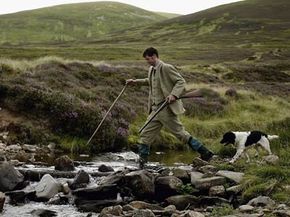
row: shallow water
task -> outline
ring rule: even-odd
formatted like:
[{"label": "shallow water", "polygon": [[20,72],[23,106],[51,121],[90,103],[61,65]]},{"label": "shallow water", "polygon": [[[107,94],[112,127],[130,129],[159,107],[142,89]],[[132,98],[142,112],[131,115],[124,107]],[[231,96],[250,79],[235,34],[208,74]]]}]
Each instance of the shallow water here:
[{"label": "shallow water", "polygon": [[[98,167],[103,164],[110,166],[116,171],[122,170],[125,167],[134,169],[138,167],[138,155],[133,152],[122,152],[118,153],[105,153],[100,155],[92,156],[81,155],[77,156],[70,156],[75,160],[79,161],[80,165],[76,167],[76,171],[81,170],[88,172],[93,172],[98,171]],[[41,209],[46,209],[56,211],[59,217],[64,217],[68,216],[73,217],[85,217],[90,213],[85,213],[79,212],[75,206],[71,205],[49,205],[42,202],[30,202],[21,206],[13,206],[8,204],[7,201],[4,207],[4,210],[1,216],[8,217],[27,217],[34,216],[30,213],[34,210]],[[194,154],[191,152],[169,151],[167,152],[151,152],[149,159],[149,165],[161,165],[167,167],[177,167],[186,168],[193,158]],[[29,164],[19,167],[23,169],[36,170],[54,170],[54,166],[46,167],[48,166],[28,165]],[[91,180],[93,182],[89,185],[96,185],[101,178],[96,178]],[[98,216],[96,213],[92,216]],[[59,181],[62,179],[58,179]]]}]

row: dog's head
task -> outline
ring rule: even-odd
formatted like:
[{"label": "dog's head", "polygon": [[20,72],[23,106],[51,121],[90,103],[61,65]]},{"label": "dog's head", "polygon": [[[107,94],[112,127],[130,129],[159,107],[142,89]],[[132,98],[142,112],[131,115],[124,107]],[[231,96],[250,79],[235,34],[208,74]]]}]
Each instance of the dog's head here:
[{"label": "dog's head", "polygon": [[234,133],[230,131],[226,133],[223,135],[222,141],[221,139],[220,143],[226,145],[231,144],[235,144],[235,141],[236,137]]}]

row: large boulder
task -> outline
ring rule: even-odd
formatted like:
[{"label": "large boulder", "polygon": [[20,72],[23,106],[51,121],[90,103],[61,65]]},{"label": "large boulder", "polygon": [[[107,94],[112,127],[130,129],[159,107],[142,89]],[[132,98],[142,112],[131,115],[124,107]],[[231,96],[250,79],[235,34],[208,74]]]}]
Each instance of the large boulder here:
[{"label": "large boulder", "polygon": [[178,192],[183,184],[183,182],[178,178],[174,176],[166,176],[164,177],[160,177],[156,178],[155,185],[155,191],[157,198],[164,200],[166,197],[172,196],[178,194]]},{"label": "large boulder", "polygon": [[22,184],[24,180],[24,176],[10,164],[7,162],[3,162],[1,163],[0,164],[0,191],[4,192],[13,190],[18,186]]},{"label": "large boulder", "polygon": [[55,170],[64,171],[73,171],[75,169],[73,161],[66,155],[60,157],[55,160]]},{"label": "large boulder", "polygon": [[101,185],[101,186],[86,188],[82,188],[72,191],[72,194],[79,198],[79,199],[86,200],[106,200],[117,199],[118,189],[117,190],[117,185]]},{"label": "large boulder", "polygon": [[103,208],[103,209],[100,214],[99,217],[107,217],[109,215],[117,216],[121,216],[123,215],[122,211],[123,212],[122,206],[118,205],[116,206],[112,206]]},{"label": "large boulder", "polygon": [[114,169],[110,166],[108,166],[103,164],[99,166],[98,171],[103,172],[114,172]]},{"label": "large boulder", "polygon": [[214,186],[221,185],[225,184],[226,183],[226,179],[224,177],[216,176],[214,177],[206,178],[202,178],[198,180],[194,183],[194,186],[198,189],[208,189]]},{"label": "large boulder", "polygon": [[146,199],[151,198],[154,196],[155,192],[155,187],[154,180],[155,178],[153,174],[145,170],[139,170],[141,171],[136,171],[126,174],[124,178],[126,186],[132,190],[133,195],[134,195],[139,198],[143,199],[146,198]]},{"label": "large boulder", "polygon": [[154,213],[150,210],[148,209],[143,209],[141,210],[134,210],[133,212],[133,216],[131,217],[155,217]]},{"label": "large boulder", "polygon": [[244,173],[240,172],[236,172],[224,170],[219,170],[216,174],[216,175],[224,177],[239,184],[239,182],[240,184],[244,176]]},{"label": "large boulder", "polygon": [[261,196],[254,198],[248,202],[248,205],[255,206],[264,206],[273,207],[275,205],[275,201],[273,201],[270,197],[264,196]]},{"label": "large boulder", "polygon": [[173,205],[179,210],[183,210],[187,207],[193,204],[195,204],[199,202],[199,199],[196,197],[192,195],[175,195],[177,196],[172,196],[167,198],[165,201],[165,203],[169,205]]},{"label": "large boulder", "polygon": [[84,187],[90,182],[90,177],[88,173],[83,170],[80,170],[76,175],[71,185],[70,186],[71,189],[75,189],[79,188]]},{"label": "large boulder", "polygon": [[60,188],[61,188],[60,183],[57,182],[51,175],[47,174],[42,177],[42,178],[35,188],[36,192],[36,195],[38,198],[49,199],[53,197],[59,192]]}]

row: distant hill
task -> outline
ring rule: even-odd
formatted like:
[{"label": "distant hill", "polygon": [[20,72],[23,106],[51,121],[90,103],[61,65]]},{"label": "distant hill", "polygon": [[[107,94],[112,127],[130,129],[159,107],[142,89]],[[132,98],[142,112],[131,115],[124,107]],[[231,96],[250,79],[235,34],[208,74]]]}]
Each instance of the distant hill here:
[{"label": "distant hill", "polygon": [[226,43],[243,43],[249,41],[255,43],[271,42],[276,43],[284,43],[290,40],[290,0],[247,0],[239,2],[223,5],[192,14],[181,16],[171,19],[159,22],[147,27],[137,28],[123,31],[112,37],[120,37],[120,41],[126,38],[132,41],[134,38],[137,42],[142,39],[137,37],[146,34],[148,41],[163,42],[191,42],[195,41],[202,42],[213,42],[222,41]]},{"label": "distant hill", "polygon": [[113,2],[94,2],[92,3],[85,3],[69,4],[33,10],[9,14],[0,16],[0,44],[7,43],[45,42],[60,42],[78,40],[91,40],[103,37],[107,34],[120,30],[153,23],[167,19],[168,16],[172,18],[172,15],[166,14],[160,14],[144,10],[130,5]]},{"label": "distant hill", "polygon": [[170,19],[181,16],[180,14],[171,13],[161,12],[156,12],[156,13],[169,19]]}]

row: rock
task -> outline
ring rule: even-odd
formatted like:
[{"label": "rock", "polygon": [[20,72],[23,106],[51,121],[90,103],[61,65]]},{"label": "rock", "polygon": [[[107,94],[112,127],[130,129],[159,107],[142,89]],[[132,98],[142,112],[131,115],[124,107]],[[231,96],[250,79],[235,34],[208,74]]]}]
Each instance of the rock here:
[{"label": "rock", "polygon": [[221,176],[222,176],[239,184],[239,182],[240,184],[243,178],[244,174],[245,173],[237,172],[223,170],[221,170],[217,172],[216,175]]},{"label": "rock", "polygon": [[191,179],[191,184],[195,185],[196,182],[201,179],[204,175],[205,174],[195,171],[194,171],[190,173]]},{"label": "rock", "polygon": [[31,158],[30,154],[25,152],[26,151],[21,150],[19,151],[18,151],[14,157],[14,159],[15,159],[21,162],[29,162],[30,157]]},{"label": "rock", "polygon": [[68,183],[63,183],[61,186],[61,191],[65,194],[69,194],[71,192],[71,188],[70,190]]},{"label": "rock", "polygon": [[36,192],[36,196],[39,198],[49,199],[53,197],[58,193],[60,189],[60,185],[53,177],[48,174],[47,174],[42,177],[42,178],[35,188]]},{"label": "rock", "polygon": [[198,168],[202,166],[204,166],[210,164],[206,161],[205,161],[198,157],[194,158],[194,159],[192,163],[192,167],[194,168]]},{"label": "rock", "polygon": [[237,97],[238,95],[237,90],[234,88],[229,88],[229,89],[225,91],[225,95],[231,97]]},{"label": "rock", "polygon": [[53,205],[64,205],[69,203],[69,197],[62,194],[58,194],[56,195],[47,202],[48,204]]},{"label": "rock", "polygon": [[16,145],[10,145],[6,147],[6,151],[11,152],[17,153],[18,151],[22,150],[21,146],[18,144],[14,144]]},{"label": "rock", "polygon": [[266,196],[260,196],[258,197],[257,197],[253,199],[248,202],[248,205],[255,206],[264,206],[273,207],[275,205],[275,201],[274,201],[270,198]]},{"label": "rock", "polygon": [[243,189],[242,185],[236,185],[231,187],[230,187],[226,189],[226,192],[232,194],[237,194],[243,190]]},{"label": "rock", "polygon": [[[194,204],[193,205],[192,207],[200,207],[200,206],[204,207],[218,205],[223,204],[227,204],[231,203],[227,200],[223,198],[219,197],[204,196],[200,196],[202,197],[199,197],[199,199],[198,203]],[[192,209],[191,207],[189,208]]]},{"label": "rock", "polygon": [[218,185],[220,186],[214,186],[209,189],[209,196],[221,196],[221,197],[225,195],[225,187],[222,185]]},{"label": "rock", "polygon": [[[85,200],[81,198],[76,198],[75,203],[79,210],[86,212],[93,212],[100,213],[105,207],[114,206],[120,205],[121,202],[117,200]],[[106,196],[105,194],[104,197]],[[108,216],[110,216],[109,214]]]},{"label": "rock", "polygon": [[198,169],[204,173],[209,174],[213,174],[217,172],[218,170],[215,166],[211,165],[206,165],[201,167]]},{"label": "rock", "polygon": [[276,210],[272,213],[279,217],[290,217],[290,210]]},{"label": "rock", "polygon": [[76,175],[71,185],[70,184],[70,188],[74,190],[75,189],[79,188],[84,187],[90,182],[90,177],[88,173],[83,170],[80,170]]},{"label": "rock", "polygon": [[165,203],[169,205],[173,205],[179,210],[183,210],[187,207],[192,204],[195,204],[199,202],[199,199],[196,197],[192,195],[175,195],[177,196],[172,196],[167,198],[165,201]]},{"label": "rock", "polygon": [[276,155],[267,155],[269,156],[265,156],[263,159],[269,164],[273,165],[277,165],[279,162],[279,157]]},{"label": "rock", "polygon": [[113,172],[114,170],[112,167],[104,165],[105,164],[103,164],[99,166],[98,170],[101,172]]},{"label": "rock", "polygon": [[135,209],[143,209],[158,210],[163,210],[163,208],[161,206],[154,204],[147,203],[142,201],[133,201],[130,203],[128,204]]},{"label": "rock", "polygon": [[29,152],[34,153],[32,152],[36,152],[37,147],[33,145],[24,144],[22,147],[23,150]]},{"label": "rock", "polygon": [[177,210],[175,206],[176,205],[170,205],[164,208],[164,216],[169,216],[176,212]]},{"label": "rock", "polygon": [[243,205],[239,206],[239,211],[244,212],[250,212],[254,210],[254,207],[249,205]]},{"label": "rock", "polygon": [[180,181],[181,179],[183,183],[189,183],[190,181],[190,177],[188,171],[178,168],[174,168],[173,170],[172,168],[172,172],[173,174],[172,175],[180,179]]},{"label": "rock", "polygon": [[50,144],[46,147],[52,152],[55,150],[56,146],[56,144],[54,143],[48,143]]},{"label": "rock", "polygon": [[57,216],[57,213],[54,211],[43,209],[36,209],[38,210],[34,210],[31,212],[32,216],[47,217],[52,217]]},{"label": "rock", "polygon": [[82,188],[72,191],[72,194],[84,200],[110,200],[117,199],[117,195],[118,191],[117,189],[117,185],[101,185],[101,186],[86,188]]},{"label": "rock", "polygon": [[20,190],[16,190],[18,191],[14,191],[6,192],[6,195],[9,196],[10,200],[10,203],[14,205],[14,204],[16,205],[25,203],[27,199],[30,200],[36,200],[36,196],[35,193],[37,193],[33,190],[29,191]]},{"label": "rock", "polygon": [[164,199],[167,197],[175,195],[179,192],[178,191],[183,184],[183,182],[178,178],[174,176],[167,176],[163,177],[160,177],[156,178],[155,185],[155,193],[159,200],[160,199]]},{"label": "rock", "polygon": [[215,176],[217,177],[204,178],[197,180],[194,185],[197,189],[208,189],[213,186],[222,185],[226,183],[226,179],[223,177]]},{"label": "rock", "polygon": [[118,205],[116,206],[112,206],[103,208],[103,209],[100,214],[99,217],[106,217],[106,215],[122,216],[122,212],[123,212],[122,206]]},{"label": "rock", "polygon": [[132,206],[128,204],[127,203],[124,207],[123,205],[123,211],[132,211],[136,209],[137,208],[135,208]]},{"label": "rock", "polygon": [[131,172],[125,175],[124,180],[126,184],[127,187],[131,189],[133,194],[138,197],[142,199],[142,198],[146,198],[147,199],[153,197],[153,196],[155,193],[154,175],[145,170],[139,170],[141,171],[137,171]]},{"label": "rock", "polygon": [[12,191],[23,183],[24,179],[23,175],[14,168],[13,166],[6,162],[2,162],[1,164],[0,162],[0,191],[4,192],[7,191]]},{"label": "rock", "polygon": [[181,217],[205,217],[202,213],[188,210],[189,211],[187,211],[183,214],[179,216]]},{"label": "rock", "polygon": [[55,170],[66,171],[72,171],[76,168],[74,168],[74,164],[72,160],[66,155],[62,156],[61,157],[56,159],[55,162]]},{"label": "rock", "polygon": [[150,210],[148,209],[144,209],[142,210],[134,210],[133,212],[133,216],[131,217],[155,217],[154,213]]},{"label": "rock", "polygon": [[0,193],[0,214],[3,210],[3,209],[5,202],[5,194],[1,192]]}]

